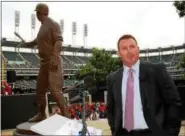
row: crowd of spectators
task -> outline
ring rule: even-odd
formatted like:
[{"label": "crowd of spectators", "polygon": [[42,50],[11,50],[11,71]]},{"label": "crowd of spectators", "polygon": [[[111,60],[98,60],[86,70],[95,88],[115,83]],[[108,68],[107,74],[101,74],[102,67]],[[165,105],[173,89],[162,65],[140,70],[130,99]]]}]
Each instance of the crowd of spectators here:
[{"label": "crowd of spectators", "polygon": [[[86,103],[85,107],[86,115],[86,120],[95,120],[103,118],[106,118],[107,114],[106,116],[106,104],[102,102],[99,102],[95,103]],[[69,113],[71,118],[74,119],[78,120],[82,119],[82,114],[83,110],[82,105],[81,103],[77,104],[69,105],[68,106]],[[52,113],[60,113],[59,108],[55,106],[54,108],[53,106]]]},{"label": "crowd of spectators", "polygon": [[1,95],[12,95],[12,88],[6,81],[2,80],[1,83]]}]

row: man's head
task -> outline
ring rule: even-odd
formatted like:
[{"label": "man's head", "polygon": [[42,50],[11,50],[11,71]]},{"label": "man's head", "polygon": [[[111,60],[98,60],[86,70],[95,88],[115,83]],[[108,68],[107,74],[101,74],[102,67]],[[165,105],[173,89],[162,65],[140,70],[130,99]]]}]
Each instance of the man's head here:
[{"label": "man's head", "polygon": [[49,14],[49,9],[47,5],[43,3],[38,3],[40,4],[37,4],[35,9],[36,13],[37,19],[42,22],[46,15],[47,17]]},{"label": "man's head", "polygon": [[139,48],[137,44],[137,40],[131,35],[127,34],[128,35],[124,35],[120,37],[117,44],[118,50],[118,55],[121,59],[124,65],[128,66],[129,67],[130,67],[136,63],[138,61],[139,57]]}]

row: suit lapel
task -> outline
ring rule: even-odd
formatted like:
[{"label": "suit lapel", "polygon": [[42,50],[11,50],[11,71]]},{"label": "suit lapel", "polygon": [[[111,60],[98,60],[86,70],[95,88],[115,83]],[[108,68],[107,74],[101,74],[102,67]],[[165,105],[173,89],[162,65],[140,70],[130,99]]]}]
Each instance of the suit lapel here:
[{"label": "suit lapel", "polygon": [[[122,68],[118,70],[116,77],[116,86],[117,94],[117,98],[119,101],[119,103],[122,104],[122,92],[121,94],[122,90],[122,82],[123,72],[123,68]],[[122,106],[123,105],[121,105],[121,106]],[[121,107],[121,109],[122,109],[122,108]]]},{"label": "suit lapel", "polygon": [[148,107],[149,105],[146,104],[149,102],[146,102],[148,98],[147,86],[147,82],[148,74],[147,67],[144,63],[140,63],[139,74],[139,79],[140,87],[140,91],[141,99],[143,107],[144,108]]},{"label": "suit lapel", "polygon": [[116,109],[117,112],[116,117],[117,115],[116,119],[117,117],[116,125],[116,127],[115,125],[116,129],[119,129],[120,125],[121,127],[122,121],[122,112],[123,114],[122,107],[122,82],[123,72],[123,68],[120,68],[117,72],[115,76],[114,86],[115,90],[115,98],[117,102],[116,105],[117,103],[116,107],[120,107]]},{"label": "suit lapel", "polygon": [[[141,99],[143,107],[144,108],[149,107],[150,100],[150,96],[151,98],[152,96],[151,97],[149,92],[148,94],[149,87],[151,89],[149,86],[149,71],[150,73],[148,66],[147,68],[147,64],[141,62],[140,64],[139,71],[139,75],[140,91]],[[122,85],[123,71],[124,69],[122,68],[118,70],[116,74],[116,82],[115,82],[117,98],[119,101],[119,103],[122,103]]]},{"label": "suit lapel", "polygon": [[[153,97],[149,95],[151,94],[149,92],[148,94],[149,86],[149,67],[148,69],[147,64],[141,62],[140,64],[139,73],[140,77],[139,75],[140,90],[140,94],[143,108],[148,108],[149,106],[150,101],[150,97]],[[124,69],[122,68],[118,70],[116,74],[116,79],[115,77],[116,81],[115,84],[117,92],[116,90],[116,93],[117,97],[116,98],[118,99],[119,103],[123,104],[122,103],[122,85],[123,71]]]},{"label": "suit lapel", "polygon": [[151,78],[153,78],[149,75],[152,75],[152,71],[150,67],[146,64],[148,63],[141,62],[143,63],[140,63],[140,72],[139,76],[140,74],[139,78],[140,88],[141,99],[143,107],[144,108],[151,108],[149,109],[153,110],[153,97],[154,93],[153,90],[154,92],[152,85],[154,84],[151,82]]},{"label": "suit lapel", "polygon": [[149,127],[150,128],[151,128],[153,123],[150,123],[152,122],[148,120],[152,120],[148,118],[150,118],[150,113],[148,112],[150,112],[149,108],[151,108],[150,104],[149,100],[150,102],[149,94],[151,94],[147,92],[149,91],[148,84],[149,84],[148,79],[149,81],[148,76],[149,78],[148,73],[148,69],[146,64],[144,63],[140,63],[139,74],[140,91],[141,100],[143,109],[143,114],[146,122]]}]

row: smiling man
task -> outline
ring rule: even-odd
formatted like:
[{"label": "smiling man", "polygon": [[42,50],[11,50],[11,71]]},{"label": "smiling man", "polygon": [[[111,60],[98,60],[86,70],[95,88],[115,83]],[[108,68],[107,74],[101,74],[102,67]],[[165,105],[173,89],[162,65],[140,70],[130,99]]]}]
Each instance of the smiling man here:
[{"label": "smiling man", "polygon": [[179,117],[179,111],[181,104],[179,94],[175,85],[173,81],[167,72],[165,66],[162,64],[155,64],[140,62],[139,57],[139,47],[135,38],[131,35],[124,35],[119,38],[117,46],[118,48],[118,54],[121,59],[123,63],[123,67],[117,71],[112,73],[108,75],[107,89],[108,93],[107,98],[107,111],[108,120],[113,136],[158,136],[178,136],[179,131],[181,122]]}]

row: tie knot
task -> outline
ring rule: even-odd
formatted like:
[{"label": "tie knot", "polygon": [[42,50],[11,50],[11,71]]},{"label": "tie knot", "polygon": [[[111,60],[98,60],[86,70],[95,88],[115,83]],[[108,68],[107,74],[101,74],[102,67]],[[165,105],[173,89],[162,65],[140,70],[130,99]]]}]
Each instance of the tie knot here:
[{"label": "tie knot", "polygon": [[134,70],[131,68],[129,69],[129,73],[133,73]]},{"label": "tie knot", "polygon": [[128,70],[128,75],[132,77],[133,75],[134,70],[131,68]]}]

